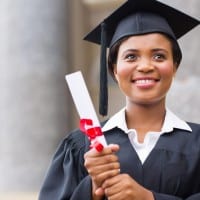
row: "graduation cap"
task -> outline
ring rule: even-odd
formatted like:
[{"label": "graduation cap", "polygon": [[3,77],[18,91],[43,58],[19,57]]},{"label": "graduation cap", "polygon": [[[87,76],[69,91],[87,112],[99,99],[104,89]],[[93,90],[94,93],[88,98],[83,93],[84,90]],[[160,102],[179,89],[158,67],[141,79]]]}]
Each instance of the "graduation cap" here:
[{"label": "graduation cap", "polygon": [[140,35],[150,33],[162,33],[170,37],[176,42],[181,37],[200,23],[200,21],[178,10],[163,3],[159,2],[155,0],[128,0],[116,10],[112,14],[106,18],[83,39],[101,45],[100,70],[100,80],[99,113],[104,116],[107,115],[108,105],[107,73],[107,68],[106,49],[112,47],[116,42],[124,37],[134,35]]}]

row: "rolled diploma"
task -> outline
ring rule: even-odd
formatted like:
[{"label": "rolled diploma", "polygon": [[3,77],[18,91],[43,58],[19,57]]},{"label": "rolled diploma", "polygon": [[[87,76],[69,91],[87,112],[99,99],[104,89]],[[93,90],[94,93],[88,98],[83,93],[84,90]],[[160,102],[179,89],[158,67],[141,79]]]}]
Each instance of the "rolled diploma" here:
[{"label": "rolled diploma", "polygon": [[[98,119],[92,102],[87,88],[83,77],[81,72],[79,71],[72,73],[65,76],[65,78],[72,96],[74,102],[77,110],[81,119],[91,119],[93,122],[93,126],[96,127],[101,127]],[[103,146],[107,146],[107,144],[104,135],[100,136],[98,136],[94,139],[96,140],[102,144]]]}]

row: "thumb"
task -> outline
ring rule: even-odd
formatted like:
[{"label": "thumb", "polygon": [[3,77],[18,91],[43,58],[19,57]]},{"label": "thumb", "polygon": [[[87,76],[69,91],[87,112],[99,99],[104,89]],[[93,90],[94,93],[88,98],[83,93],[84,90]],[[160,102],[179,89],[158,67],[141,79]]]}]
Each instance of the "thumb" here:
[{"label": "thumb", "polygon": [[104,191],[103,188],[99,187],[100,188],[96,189],[95,193],[97,196],[101,196],[104,195]]},{"label": "thumb", "polygon": [[112,152],[114,152],[114,153],[118,151],[119,151],[120,148],[119,145],[115,144],[110,144],[108,145],[110,149],[111,147]]}]

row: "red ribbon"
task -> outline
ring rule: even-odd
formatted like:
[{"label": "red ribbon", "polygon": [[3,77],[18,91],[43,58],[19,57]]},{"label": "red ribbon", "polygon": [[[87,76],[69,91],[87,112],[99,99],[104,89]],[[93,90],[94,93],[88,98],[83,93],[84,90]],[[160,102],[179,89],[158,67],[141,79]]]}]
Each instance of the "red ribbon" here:
[{"label": "red ribbon", "polygon": [[92,144],[93,142],[92,147],[95,147],[98,152],[99,150],[99,152],[103,150],[103,145],[97,141],[94,141],[98,136],[102,136],[103,134],[100,127],[93,127],[93,121],[90,119],[81,119],[80,122],[80,130],[85,133],[88,137],[90,141],[93,141]]}]

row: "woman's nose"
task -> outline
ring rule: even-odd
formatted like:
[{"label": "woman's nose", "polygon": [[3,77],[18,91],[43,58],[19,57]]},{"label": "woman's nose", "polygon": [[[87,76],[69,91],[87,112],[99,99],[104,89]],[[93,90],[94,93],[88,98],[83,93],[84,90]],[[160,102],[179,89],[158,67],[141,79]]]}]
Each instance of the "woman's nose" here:
[{"label": "woman's nose", "polygon": [[148,73],[154,71],[154,66],[150,60],[140,60],[142,61],[138,63],[137,69],[139,72]]}]

